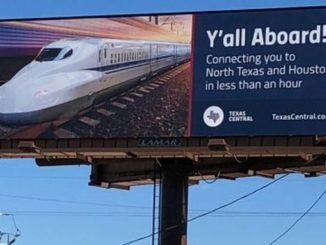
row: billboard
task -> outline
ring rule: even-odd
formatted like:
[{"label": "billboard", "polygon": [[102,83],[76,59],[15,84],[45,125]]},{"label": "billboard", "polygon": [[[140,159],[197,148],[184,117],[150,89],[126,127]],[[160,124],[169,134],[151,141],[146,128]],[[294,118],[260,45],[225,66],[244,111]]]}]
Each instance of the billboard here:
[{"label": "billboard", "polygon": [[326,89],[325,77],[326,69],[324,58],[326,51],[326,8],[286,9],[238,11],[159,15],[23,20],[0,21],[0,139],[118,138],[177,137],[247,136],[260,135],[299,135],[326,134],[326,109],[322,91]]}]

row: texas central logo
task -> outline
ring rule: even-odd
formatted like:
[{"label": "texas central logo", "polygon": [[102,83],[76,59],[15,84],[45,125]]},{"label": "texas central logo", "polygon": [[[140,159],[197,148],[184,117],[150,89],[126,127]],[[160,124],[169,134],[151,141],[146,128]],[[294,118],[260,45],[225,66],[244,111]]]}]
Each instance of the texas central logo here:
[{"label": "texas central logo", "polygon": [[224,113],[222,109],[220,107],[216,106],[209,106],[205,111],[203,115],[203,119],[206,125],[210,127],[216,127],[220,125],[223,122],[224,118]]}]

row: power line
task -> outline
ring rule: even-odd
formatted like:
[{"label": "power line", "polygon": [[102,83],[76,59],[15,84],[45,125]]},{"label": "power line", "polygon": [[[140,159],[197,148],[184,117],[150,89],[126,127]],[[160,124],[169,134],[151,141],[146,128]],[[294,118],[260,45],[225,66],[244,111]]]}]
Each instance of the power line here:
[{"label": "power line", "polygon": [[28,175],[24,176],[16,175],[0,175],[0,180],[1,178],[6,179],[28,179],[35,180],[52,179],[56,179],[69,180],[73,181],[82,180],[86,180],[84,179],[88,177],[80,177],[58,176],[32,176]]},{"label": "power line", "polygon": [[[73,181],[84,180],[89,177],[77,176],[72,176],[74,177],[68,176],[40,176],[34,175],[36,176],[30,175],[0,175],[0,180],[1,178],[6,179],[29,179],[34,180],[53,179],[59,179]],[[285,179],[281,181],[284,182],[325,182],[325,180],[321,179],[317,179],[309,178],[311,179],[304,178],[306,179]],[[261,179],[243,179],[240,181],[253,182],[262,182],[265,180]],[[324,176],[319,176],[319,178],[322,178]],[[324,179],[326,177],[325,175]]]},{"label": "power line", "polygon": [[110,205],[105,203],[89,202],[81,201],[68,200],[60,199],[49,198],[35,197],[30,196],[16,195],[0,193],[0,196],[9,198],[20,199],[37,201],[52,202],[57,203],[61,203],[78,205],[82,205],[101,206],[108,207],[127,208],[144,209],[148,209],[149,207],[140,206],[124,205],[118,204],[114,205]]},{"label": "power line", "polygon": [[283,232],[271,242],[267,244],[270,245],[274,244],[278,241],[294,228],[310,211],[314,208],[314,206],[318,204],[319,202],[323,197],[326,193],[326,188],[322,193],[302,215],[297,219]]},{"label": "power line", "polygon": [[[65,211],[67,212],[61,211],[3,211],[9,214],[9,212],[17,216],[27,216],[36,217],[40,216],[40,217],[44,216],[65,217],[120,217],[124,216],[129,217],[150,217],[152,213],[148,212],[89,212],[77,212]],[[235,217],[235,218],[248,217],[289,217],[298,216],[303,214],[303,212],[268,212],[246,211],[226,211],[210,215],[209,217],[226,217],[230,218]],[[311,212],[305,216],[314,217],[326,217],[326,212]]]},{"label": "power line", "polygon": [[[166,232],[180,227],[186,223],[189,223],[209,215],[221,209],[225,208],[234,204],[248,197],[253,195],[262,190],[265,189],[270,186],[282,179],[288,176],[291,173],[287,173],[276,179],[264,185],[259,188],[244,195],[232,201],[218,207],[199,215],[187,220],[186,222],[183,222],[177,225],[174,225],[166,228],[166,229],[155,232],[155,235],[160,233]],[[151,234],[143,236],[123,244],[121,245],[129,245],[149,238],[153,236],[152,232]]]},{"label": "power line", "polygon": [[291,173],[288,173],[268,183],[257,189],[230,202],[216,208],[206,212],[202,214],[192,218],[188,220],[188,223],[196,220],[211,214],[214,213],[219,210],[232,205],[248,197],[253,195],[262,190],[265,189],[270,186],[282,179],[288,176]]},{"label": "power line", "polygon": [[[29,179],[34,180],[53,179],[59,179],[73,181],[84,180],[88,177],[78,176],[40,176],[34,175],[36,176],[30,175],[0,175],[0,179]],[[309,178],[311,179],[304,178],[306,179],[285,179],[280,181],[289,182],[324,182],[324,180],[322,179],[315,179]],[[265,180],[259,179],[245,179],[246,182],[261,182]],[[215,182],[215,178],[213,179],[206,179],[206,180],[213,181]],[[200,176],[206,177],[199,172],[198,172]],[[322,178],[324,176],[318,176]],[[205,179],[201,179],[204,181],[205,182]],[[216,174],[218,175],[218,171]]]}]

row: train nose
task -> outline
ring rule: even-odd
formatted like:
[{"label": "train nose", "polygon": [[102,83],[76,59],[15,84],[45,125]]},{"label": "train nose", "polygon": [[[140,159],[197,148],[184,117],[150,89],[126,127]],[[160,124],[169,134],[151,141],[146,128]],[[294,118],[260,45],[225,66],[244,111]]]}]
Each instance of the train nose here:
[{"label": "train nose", "polygon": [[15,101],[7,95],[8,91],[6,88],[7,87],[1,87],[0,92],[0,113],[6,113],[8,111],[13,110],[11,109],[15,106],[14,103]]},{"label": "train nose", "polygon": [[30,119],[35,120],[35,117],[29,112],[21,112],[19,108],[19,106],[16,99],[11,99],[4,97],[0,97],[0,124],[7,125],[23,125],[31,123],[29,121]]},{"label": "train nose", "polygon": [[27,102],[24,98],[24,93],[22,92],[18,93],[14,93],[8,88],[2,88],[0,91],[0,124],[13,125],[21,124],[25,124],[24,119],[24,118],[21,112],[22,106],[26,104]]},{"label": "train nose", "polygon": [[11,124],[11,123],[16,121],[14,113],[11,113],[12,110],[15,106],[15,102],[13,99],[9,99],[9,98],[3,95],[0,95],[0,123],[3,124]]}]

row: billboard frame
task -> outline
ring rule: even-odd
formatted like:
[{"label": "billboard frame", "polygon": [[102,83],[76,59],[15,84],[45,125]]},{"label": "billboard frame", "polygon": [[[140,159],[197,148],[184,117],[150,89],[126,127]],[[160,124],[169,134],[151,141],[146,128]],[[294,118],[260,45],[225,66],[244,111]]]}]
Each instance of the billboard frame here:
[{"label": "billboard frame", "polygon": [[[63,139],[0,139],[0,158],[36,158],[45,165],[93,164],[95,160],[103,160],[125,159],[129,160],[150,159],[158,159],[165,158],[172,159],[185,158],[190,159],[195,162],[204,162],[208,159],[218,159],[229,158],[234,156],[243,157],[299,157],[306,159],[312,156],[325,153],[324,143],[324,138],[317,135],[305,135],[297,136],[293,135],[281,136],[254,136],[216,137],[185,137],[171,138],[167,137],[151,138],[110,138],[106,139],[98,138],[87,139],[83,138],[69,139],[61,138]],[[30,18],[0,19],[0,22],[17,21],[50,20],[96,18],[149,16],[170,15],[233,13],[272,11],[302,10],[309,9],[326,9],[326,6],[309,6],[307,7],[273,8],[261,9],[250,9],[230,10],[212,11],[153,13],[144,13],[125,15],[121,14],[111,15],[75,16]],[[229,150],[212,150],[209,146],[209,142],[215,139],[224,140]],[[24,149],[24,143],[29,142]],[[49,160],[49,164],[43,161]]]}]

